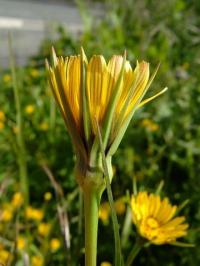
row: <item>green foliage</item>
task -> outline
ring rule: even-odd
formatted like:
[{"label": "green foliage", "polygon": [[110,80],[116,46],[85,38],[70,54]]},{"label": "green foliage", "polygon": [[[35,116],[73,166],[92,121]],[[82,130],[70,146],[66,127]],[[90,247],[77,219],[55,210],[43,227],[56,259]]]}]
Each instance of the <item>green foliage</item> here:
[{"label": "green foliage", "polygon": [[[143,250],[136,261],[136,265],[162,266],[189,265],[200,265],[200,254],[197,249],[200,242],[200,195],[199,191],[200,183],[200,127],[199,123],[200,105],[200,40],[199,36],[200,20],[199,14],[200,10],[199,1],[173,0],[160,1],[138,0],[110,0],[105,2],[104,20],[99,20],[91,16],[85,23],[85,29],[78,39],[73,38],[61,28],[58,29],[59,38],[55,41],[46,40],[42,43],[40,53],[32,59],[27,67],[17,69],[18,85],[20,90],[22,114],[24,123],[24,138],[26,143],[29,184],[31,204],[36,207],[43,207],[43,194],[47,191],[53,191],[51,184],[42,166],[48,165],[59,184],[63,187],[70,223],[72,251],[72,255],[82,262],[83,254],[80,231],[77,227],[81,228],[81,218],[79,214],[79,196],[73,174],[74,158],[70,140],[67,134],[61,117],[56,107],[47,84],[43,63],[44,57],[49,57],[51,46],[54,45],[58,54],[72,54],[78,51],[81,44],[88,55],[97,54],[103,54],[108,58],[115,53],[122,53],[125,48],[133,66],[137,59],[150,61],[152,71],[160,60],[161,67],[147,95],[152,95],[166,85],[169,89],[166,93],[137,112],[114,158],[115,174],[112,186],[115,199],[132,192],[133,178],[137,178],[137,184],[140,189],[146,188],[150,191],[155,191],[160,181],[164,181],[164,193],[176,204],[180,204],[189,198],[189,204],[182,210],[182,214],[186,215],[190,226],[190,231],[184,242],[194,243],[196,247],[192,249],[169,246],[152,246]],[[4,112],[5,118],[0,121],[0,181],[10,180],[1,203],[9,202],[14,191],[20,191],[17,161],[18,151],[16,140],[16,114],[10,71],[2,74],[0,78],[0,111]],[[113,261],[113,238],[110,220],[106,225],[100,221],[98,261]],[[55,234],[60,235],[56,210],[56,197],[53,197],[51,205],[48,209],[46,220],[50,222],[52,215],[56,221]],[[44,265],[63,265],[66,258],[61,255],[65,252],[63,244],[56,254],[47,258],[47,264],[51,260],[51,264]],[[134,231],[131,226],[131,233],[124,251],[125,256],[132,248],[135,237]],[[123,214],[119,219],[122,231],[124,222]],[[31,245],[39,247],[37,236]],[[81,6],[81,12],[84,17],[86,7]],[[25,234],[24,229],[20,229],[20,234]],[[33,111],[27,110],[31,104]],[[10,234],[5,236],[12,240]]]}]

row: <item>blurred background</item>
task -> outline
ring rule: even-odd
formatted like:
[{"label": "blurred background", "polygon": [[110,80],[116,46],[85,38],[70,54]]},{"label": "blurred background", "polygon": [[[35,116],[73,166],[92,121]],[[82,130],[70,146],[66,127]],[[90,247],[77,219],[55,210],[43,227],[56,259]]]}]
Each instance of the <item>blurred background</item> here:
[{"label": "blurred background", "polygon": [[[188,203],[180,213],[186,216],[190,227],[188,235],[182,241],[195,244],[194,248],[183,248],[171,246],[152,246],[142,251],[136,261],[136,265],[155,266],[159,265],[166,266],[196,266],[200,264],[199,244],[200,240],[200,93],[200,0],[168,0],[162,1],[152,0],[65,1],[46,0],[40,1],[0,0],[0,261],[7,265],[57,266],[68,265],[83,265],[84,252],[83,247],[83,227],[81,194],[73,176],[74,159],[71,143],[48,86],[44,63],[44,58],[49,58],[52,44],[59,55],[68,55],[78,53],[82,44],[89,58],[93,54],[103,54],[107,60],[114,54],[122,54],[125,48],[133,67],[137,59],[151,62],[151,72],[160,61],[161,66],[147,96],[152,95],[166,86],[170,89],[166,93],[137,112],[114,158],[115,175],[112,186],[122,236],[123,252],[126,258],[135,240],[135,229],[128,217],[127,194],[132,193],[133,179],[137,180],[138,189],[154,192],[163,180],[162,196],[168,196],[173,204],[179,205],[187,201]],[[104,192],[100,214],[100,230],[98,246],[98,266],[103,262],[113,263],[113,234],[106,194]],[[8,43],[12,43],[12,57]],[[12,35],[9,42],[8,31]]]}]

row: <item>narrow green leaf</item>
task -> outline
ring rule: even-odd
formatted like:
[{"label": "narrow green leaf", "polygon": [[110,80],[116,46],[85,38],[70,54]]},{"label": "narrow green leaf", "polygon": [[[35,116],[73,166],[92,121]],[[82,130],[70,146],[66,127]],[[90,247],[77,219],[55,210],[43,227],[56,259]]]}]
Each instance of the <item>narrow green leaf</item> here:
[{"label": "narrow green leaf", "polygon": [[111,98],[108,106],[107,113],[103,126],[103,144],[105,148],[107,145],[111,129],[114,113],[118,99],[119,99],[121,93],[123,77],[124,73],[125,66],[126,60],[126,51],[124,54],[123,61],[119,76],[115,86],[113,90],[113,94]]},{"label": "narrow green leaf", "polygon": [[172,245],[180,247],[192,248],[196,246],[193,244],[180,242],[178,241],[173,241],[175,242],[171,242],[170,245]]},{"label": "narrow green leaf", "polygon": [[107,193],[110,206],[111,210],[111,214],[113,225],[114,234],[115,244],[115,266],[122,266],[122,262],[121,245],[119,230],[119,226],[115,209],[111,186],[110,183],[109,172],[107,163],[105,155],[105,152],[103,144],[102,137],[99,126],[97,120],[96,122],[100,147],[102,158],[102,160],[104,172],[106,183]]}]

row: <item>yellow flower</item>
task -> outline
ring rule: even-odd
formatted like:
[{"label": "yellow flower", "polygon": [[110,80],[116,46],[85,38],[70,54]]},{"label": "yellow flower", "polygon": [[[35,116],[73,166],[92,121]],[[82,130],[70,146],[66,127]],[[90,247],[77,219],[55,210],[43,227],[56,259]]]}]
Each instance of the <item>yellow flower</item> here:
[{"label": "yellow flower", "polygon": [[50,244],[50,248],[52,252],[55,252],[60,248],[61,244],[59,239],[55,238],[53,238],[52,240],[51,238]]},{"label": "yellow flower", "polygon": [[10,254],[7,250],[3,249],[1,249],[0,252],[0,263],[6,264],[9,258]]},{"label": "yellow flower", "polygon": [[5,124],[4,123],[0,121],[0,130],[2,130],[5,126]]},{"label": "yellow flower", "polygon": [[132,196],[131,202],[132,212],[133,221],[137,228],[140,235],[145,238],[149,240],[151,243],[159,245],[164,244],[169,244],[175,242],[177,238],[184,237],[187,233],[188,224],[184,222],[186,221],[184,216],[175,217],[177,209],[177,206],[172,206],[169,202],[168,197],[161,200],[160,196],[152,194],[148,194],[147,192],[139,192],[137,196]]},{"label": "yellow flower", "polygon": [[101,262],[100,266],[112,266],[112,264],[106,261],[105,262]]},{"label": "yellow flower", "polygon": [[35,106],[30,104],[29,106],[28,104],[25,108],[25,112],[28,114],[32,114],[35,110]]},{"label": "yellow flower", "polygon": [[33,256],[31,259],[32,266],[43,266],[43,258],[39,256]]},{"label": "yellow flower", "polygon": [[46,192],[44,195],[45,202],[46,201],[50,201],[52,198],[52,193],[50,192]]},{"label": "yellow flower", "polygon": [[42,236],[47,236],[49,234],[51,227],[51,225],[47,223],[41,223],[40,225],[39,223],[38,229],[38,233]]},{"label": "yellow flower", "polygon": [[36,69],[32,69],[30,73],[32,77],[34,77],[35,78],[39,76],[39,71]]},{"label": "yellow flower", "polygon": [[110,213],[110,206],[108,202],[105,202],[101,204],[99,210],[99,217],[105,225],[106,223],[107,225],[109,217]]},{"label": "yellow flower", "polygon": [[154,122],[152,120],[145,118],[147,119],[143,119],[142,123],[140,124],[148,130],[152,132],[154,132],[158,130],[159,129],[159,125]]},{"label": "yellow flower", "polygon": [[11,75],[7,74],[6,73],[3,77],[3,81],[6,83],[11,81]]},{"label": "yellow flower", "polygon": [[[137,64],[134,70],[126,59],[126,55],[114,55],[107,63],[102,55],[95,55],[88,61],[82,48],[81,55],[64,57],[57,57],[54,51],[52,55],[53,59],[53,66],[49,66],[48,62],[46,63],[51,88],[72,139],[76,151],[76,155],[92,167],[96,162],[94,158],[97,154],[96,150],[98,150],[97,135],[96,121],[102,132],[103,143],[106,151],[106,157],[110,158],[115,152],[136,109],[137,109],[153,99],[165,91],[165,89],[154,96],[142,101],[142,99],[152,82],[156,74],[157,68],[150,78],[149,73],[149,63],[143,61]],[[77,176],[79,183],[83,181],[80,176]],[[111,172],[111,166],[108,166]]]},{"label": "yellow flower", "polygon": [[23,250],[26,244],[25,238],[21,236],[20,235],[17,239],[17,247],[19,250]]},{"label": "yellow flower", "polygon": [[17,134],[19,132],[19,128],[16,126],[15,126],[12,128],[13,132],[13,133]]},{"label": "yellow flower", "polygon": [[47,131],[49,128],[49,126],[47,122],[42,122],[39,126],[40,130],[45,131]]},{"label": "yellow flower", "polygon": [[13,216],[13,213],[11,209],[9,208],[8,210],[7,208],[3,210],[0,214],[0,220],[1,220],[5,222],[10,222],[8,221],[12,220]]},{"label": "yellow flower", "polygon": [[21,192],[16,192],[13,196],[11,203],[12,206],[16,208],[20,207],[22,205],[23,201],[24,201],[23,196]]},{"label": "yellow flower", "polygon": [[117,199],[114,204],[115,209],[117,214],[120,215],[124,214],[126,210],[126,207],[124,198],[123,197],[118,199]]},{"label": "yellow flower", "polygon": [[3,122],[5,121],[5,115],[3,111],[0,111],[0,121]]},{"label": "yellow flower", "polygon": [[30,206],[29,205],[26,209],[25,216],[26,214],[27,219],[38,221],[41,221],[43,219],[44,215],[43,211],[39,209],[34,208]]}]

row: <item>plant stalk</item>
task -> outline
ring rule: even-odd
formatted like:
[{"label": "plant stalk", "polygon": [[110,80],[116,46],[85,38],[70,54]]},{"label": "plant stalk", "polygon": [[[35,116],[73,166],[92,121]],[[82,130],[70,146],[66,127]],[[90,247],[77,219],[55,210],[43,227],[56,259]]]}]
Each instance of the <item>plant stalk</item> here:
[{"label": "plant stalk", "polygon": [[97,254],[97,246],[98,226],[98,217],[99,207],[101,196],[102,193],[98,191],[95,187],[89,185],[87,188],[83,189],[84,206],[85,222],[85,266],[96,266]]}]

